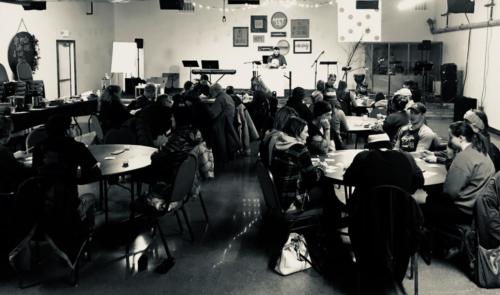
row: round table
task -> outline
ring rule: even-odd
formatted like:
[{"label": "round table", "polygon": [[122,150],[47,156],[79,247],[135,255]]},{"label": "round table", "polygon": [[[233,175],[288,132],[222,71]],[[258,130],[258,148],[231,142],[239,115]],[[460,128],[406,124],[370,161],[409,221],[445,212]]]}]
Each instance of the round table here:
[{"label": "round table", "polygon": [[[92,145],[88,147],[90,151],[96,159],[97,161],[101,163],[101,176],[106,177],[127,174],[146,167],[151,164],[151,155],[158,150],[152,147],[137,145],[111,144],[103,144],[101,145]],[[116,153],[115,155],[111,153]]]},{"label": "round table", "polygon": [[[102,145],[93,145],[89,146],[89,150],[100,164],[101,162],[101,178],[99,182],[100,196],[102,196],[104,203],[105,223],[108,224],[108,189],[107,180],[109,177],[129,174],[136,171],[147,167],[151,165],[151,155],[158,150],[152,147],[137,145],[111,144],[104,144]],[[134,200],[134,182],[132,178],[130,189],[132,203]]]},{"label": "round table", "polygon": [[346,116],[346,120],[349,131],[348,129],[347,133],[350,134],[356,134],[355,148],[357,148],[358,138],[360,136],[367,135],[372,133],[376,133],[378,132],[373,130],[372,131],[371,126],[377,122],[377,118],[371,118],[366,116],[362,117],[358,116]]},{"label": "round table", "polygon": [[[350,149],[348,150],[342,150],[329,153],[323,158],[328,166],[327,170],[325,172],[325,176],[342,185],[344,172],[351,164],[355,156],[363,150],[355,149]],[[439,164],[428,163],[418,158],[415,158],[416,163],[423,172],[424,180],[424,186],[430,186],[444,183],[447,172],[445,165]],[[318,159],[313,162],[320,161]]]}]

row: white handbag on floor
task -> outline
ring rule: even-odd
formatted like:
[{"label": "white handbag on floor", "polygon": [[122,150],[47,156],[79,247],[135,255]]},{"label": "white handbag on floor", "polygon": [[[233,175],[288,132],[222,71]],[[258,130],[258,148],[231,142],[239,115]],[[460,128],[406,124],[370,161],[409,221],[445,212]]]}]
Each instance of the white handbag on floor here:
[{"label": "white handbag on floor", "polygon": [[281,255],[278,259],[275,269],[276,272],[282,275],[287,275],[307,269],[311,267],[310,260],[310,256],[306,244],[304,236],[300,234],[294,233],[290,233],[287,241],[283,247],[281,253]]}]

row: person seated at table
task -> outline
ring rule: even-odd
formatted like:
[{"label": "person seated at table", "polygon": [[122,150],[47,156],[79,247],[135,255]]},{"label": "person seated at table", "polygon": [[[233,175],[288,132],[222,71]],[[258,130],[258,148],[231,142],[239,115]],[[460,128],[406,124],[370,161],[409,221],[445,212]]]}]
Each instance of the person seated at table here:
[{"label": "person seated at table", "polygon": [[156,94],[156,87],[154,84],[148,83],[144,88],[144,94],[140,96],[134,100],[127,106],[127,110],[135,113],[134,111],[143,109],[145,107],[149,105],[154,101]]},{"label": "person seated at table", "polygon": [[[489,143],[488,148],[488,153],[491,159],[495,166],[495,171],[499,171],[500,167],[500,152],[495,144],[491,143],[489,132],[488,133],[489,128],[488,119],[485,113],[479,110],[470,110],[464,114],[464,121],[470,125],[475,133],[480,133],[485,136]],[[441,151],[424,151],[421,156],[424,160],[431,163],[435,163],[446,164],[448,168],[457,152],[449,141],[449,143],[445,150]]]},{"label": "person seated at table", "polygon": [[323,101],[323,95],[319,90],[318,92],[317,90],[313,92],[310,97],[306,97],[305,99],[305,103],[313,114],[314,114],[314,106],[316,102]]},{"label": "person seated at table", "polygon": [[283,129],[283,134],[278,138],[273,155],[270,169],[273,175],[281,206],[283,210],[297,210],[315,208],[323,208],[325,211],[324,215],[331,217],[338,217],[339,208],[333,187],[324,179],[323,172],[326,168],[322,163],[318,166],[313,166],[311,160],[311,156],[305,144],[308,136],[308,129],[306,120],[296,117],[290,117],[287,121]]},{"label": "person seated at table", "polygon": [[2,167],[0,170],[0,192],[3,193],[16,192],[19,185],[21,183],[28,178],[33,175],[32,170],[24,166],[18,161],[15,158],[13,154],[6,145],[10,138],[14,126],[12,120],[8,117],[0,116],[0,167]]},{"label": "person seated at table", "polygon": [[427,198],[424,208],[424,212],[426,221],[429,225],[471,224],[473,208],[477,197],[490,178],[495,172],[494,164],[488,155],[488,140],[480,133],[475,133],[470,125],[462,120],[451,124],[449,128],[449,142],[453,149],[459,150],[452,162],[445,179],[442,194],[430,194]]},{"label": "person seated at table", "polygon": [[[172,109],[173,102],[168,95],[160,95],[153,103],[147,106],[140,112],[139,116],[147,125],[150,131],[151,137],[154,141],[153,146],[157,147],[160,146],[163,141],[168,130],[170,130],[172,126]],[[160,136],[163,139],[159,139]]]},{"label": "person seated at table", "polygon": [[[327,80],[325,84],[324,83],[324,88],[325,96],[329,96],[327,93],[336,91],[335,83],[337,78],[335,74],[329,74],[327,78]],[[336,94],[331,94],[334,95]]]},{"label": "person seated at table", "polygon": [[398,96],[405,97],[407,101],[408,101],[406,105],[405,110],[407,110],[416,103],[414,101],[412,98],[412,92],[407,88],[402,88],[400,89],[394,93],[394,96]]},{"label": "person seated at table", "polygon": [[185,97],[189,91],[191,91],[194,87],[194,86],[193,82],[189,81],[186,81],[181,92],[174,95],[172,101],[173,99],[173,102],[185,101]]},{"label": "person seated at table", "polygon": [[[348,127],[346,116],[342,109],[339,108],[337,104],[332,107],[333,114],[332,112],[331,128],[332,134],[333,136],[333,131],[337,137],[338,135],[338,139],[342,144],[342,138],[346,138],[349,131],[349,125]],[[341,147],[339,146],[336,148],[338,149]]]},{"label": "person seated at table", "polygon": [[109,85],[103,92],[100,99],[99,109],[99,113],[98,117],[104,134],[111,129],[119,129],[123,123],[127,120],[133,116],[127,111],[125,106],[121,103],[121,88],[116,85]]},{"label": "person seated at table", "polygon": [[385,119],[382,126],[383,131],[387,133],[392,142],[395,142],[397,134],[400,128],[408,124],[409,120],[409,116],[405,109],[408,102],[408,97],[397,95],[392,99],[392,105],[394,109],[394,112],[388,115]]},{"label": "person seated at table", "polygon": [[285,58],[280,52],[280,48],[276,46],[276,47],[273,48],[273,54],[268,57],[267,61],[269,65],[269,68],[276,68],[285,69],[287,65],[287,63]]},{"label": "person seated at table", "polygon": [[388,101],[385,96],[382,92],[378,92],[375,96],[374,102],[372,106],[372,110],[369,115],[372,118],[379,118],[379,114],[385,116],[387,115],[388,105]]},{"label": "person seated at table", "polygon": [[261,139],[263,135],[264,137],[265,132],[271,128],[273,123],[273,120],[270,113],[270,105],[267,92],[260,91],[254,91],[253,98],[252,102],[248,106],[248,110]]},{"label": "person seated at table", "polygon": [[488,152],[490,157],[493,162],[495,167],[495,171],[500,171],[500,152],[498,148],[495,144],[491,142],[490,135],[488,131],[489,129],[489,125],[487,115],[482,111],[475,109],[466,112],[463,117],[464,121],[470,125],[475,133],[479,133],[483,135],[488,141]]},{"label": "person seated at table", "polygon": [[338,82],[338,87],[336,91],[336,98],[340,106],[340,110],[341,108],[347,116],[351,116],[353,108],[356,106],[355,102],[355,98],[353,94],[347,89],[347,84],[346,82],[342,80]]},{"label": "person seated at table", "polygon": [[78,184],[93,181],[101,174],[100,165],[85,145],[68,136],[71,120],[70,116],[60,115],[54,115],[47,120],[46,127],[48,136],[46,140],[35,146],[33,154],[33,168],[53,189],[53,193],[46,202],[46,217],[50,215],[50,220],[45,220],[45,229],[59,248],[68,255],[70,260],[76,257],[82,242],[93,223],[94,200],[80,199],[78,192]]},{"label": "person seated at table", "polygon": [[270,167],[273,153],[275,149],[276,142],[278,138],[281,134],[284,127],[289,118],[293,116],[298,118],[298,113],[294,109],[287,106],[284,106],[277,112],[273,124],[273,128],[266,133],[260,144],[259,149],[259,156],[265,166]]},{"label": "person seated at table", "polygon": [[437,140],[437,135],[425,123],[425,118],[426,108],[424,104],[420,103],[416,103],[409,108],[410,113],[409,124],[400,128],[396,137],[396,142],[394,148],[407,152],[420,152],[431,149]]},{"label": "person seated at table", "polygon": [[305,90],[301,87],[297,87],[292,90],[292,95],[288,100],[286,104],[288,106],[292,108],[298,113],[300,118],[301,118],[307,122],[311,122],[313,118],[313,114],[309,109],[305,103],[303,101],[305,97]]},{"label": "person seated at table", "polygon": [[168,139],[164,145],[160,147],[159,151],[154,153],[151,157],[151,167],[155,180],[164,182],[167,186],[171,186],[174,182],[177,171],[180,166],[194,147],[204,141],[199,130],[194,127],[193,124],[191,113],[187,105],[181,103],[173,106],[173,115],[175,122],[175,126],[172,132],[168,137]]},{"label": "person seated at table", "polygon": [[403,82],[403,88],[406,88],[410,90],[412,94],[412,100],[415,102],[420,102],[421,100],[421,92],[419,88],[418,87],[418,83],[412,80],[407,80]]},{"label": "person seated at table", "polygon": [[209,93],[211,81],[210,83],[208,75],[204,74],[203,74],[199,76],[201,77],[200,78],[196,84],[194,84],[193,89],[195,91],[199,94],[197,95],[204,95],[205,97],[209,97],[210,95]]},{"label": "person seated at table", "polygon": [[312,154],[321,155],[327,154],[330,151],[336,150],[336,147],[341,147],[341,143],[339,139],[337,134],[333,131],[333,137],[331,137],[331,127],[330,122],[332,118],[332,109],[329,103],[324,101],[320,101],[315,104],[314,111],[314,119],[308,125],[308,132],[309,134],[307,142],[307,146],[309,150]]},{"label": "person seated at table", "polygon": [[400,287],[404,278],[410,257],[417,249],[421,226],[423,223],[422,214],[417,205],[403,202],[403,198],[393,198],[393,211],[412,217],[403,222],[397,222],[394,226],[394,241],[397,246],[393,249],[388,248],[384,238],[384,229],[376,226],[381,224],[381,220],[375,220],[378,212],[387,212],[387,208],[369,207],[377,211],[370,211],[365,204],[388,204],[380,202],[374,202],[369,199],[371,197],[370,190],[381,185],[391,185],[396,186],[411,194],[424,185],[424,178],[422,172],[411,155],[400,151],[387,149],[390,145],[389,137],[385,134],[378,134],[370,137],[367,146],[370,150],[363,151],[357,154],[343,176],[344,184],[356,188],[347,202],[347,206],[349,214],[349,233],[353,250],[361,270],[361,279],[364,283],[362,294],[387,294],[379,291],[389,281],[394,280]]}]

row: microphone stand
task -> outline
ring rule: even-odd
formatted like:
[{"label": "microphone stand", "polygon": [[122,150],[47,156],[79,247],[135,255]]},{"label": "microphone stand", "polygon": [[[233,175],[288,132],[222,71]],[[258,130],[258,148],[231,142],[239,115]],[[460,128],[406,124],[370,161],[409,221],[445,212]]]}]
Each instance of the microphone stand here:
[{"label": "microphone stand", "polygon": [[315,72],[314,85],[314,89],[316,89],[317,77],[317,67],[319,58],[324,54],[324,51],[322,51],[318,56],[311,66],[312,67],[310,68],[315,67]]}]

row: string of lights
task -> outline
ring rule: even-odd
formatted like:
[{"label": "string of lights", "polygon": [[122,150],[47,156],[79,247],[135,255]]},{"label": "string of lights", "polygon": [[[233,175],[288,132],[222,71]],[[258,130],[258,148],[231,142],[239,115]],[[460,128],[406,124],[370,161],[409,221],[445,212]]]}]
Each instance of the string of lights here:
[{"label": "string of lights", "polygon": [[[271,0],[263,0],[260,5],[251,5],[247,4],[241,5],[237,7],[225,8],[226,12],[231,12],[248,10],[252,10],[267,6],[273,4],[273,5],[278,4],[287,7],[293,7],[295,6],[301,8],[310,8],[314,9],[333,5],[336,1],[327,1],[310,4],[301,3],[301,1],[293,0],[281,0],[277,1]],[[222,12],[224,8],[214,5],[209,5],[196,2],[191,2],[194,8],[199,9],[209,10],[213,10]]]}]

